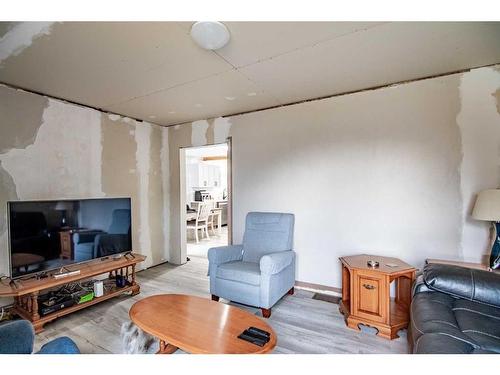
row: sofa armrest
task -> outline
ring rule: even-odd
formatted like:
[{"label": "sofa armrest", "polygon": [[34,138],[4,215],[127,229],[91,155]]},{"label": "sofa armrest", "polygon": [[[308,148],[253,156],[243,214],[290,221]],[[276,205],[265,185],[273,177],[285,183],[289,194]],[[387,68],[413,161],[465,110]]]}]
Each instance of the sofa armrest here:
[{"label": "sofa armrest", "polygon": [[418,275],[412,286],[412,297],[413,297],[417,294],[423,292],[427,292],[431,291],[427,286],[424,281],[423,276],[421,273],[420,275]]},{"label": "sofa armrest", "polygon": [[93,232],[89,232],[75,233],[73,236],[73,242],[74,244],[94,242],[96,236],[99,234],[105,233],[106,232],[98,231],[91,231]]},{"label": "sofa armrest", "polygon": [[59,337],[49,342],[41,347],[40,351],[35,354],[81,354],[77,346],[74,341],[67,337]]},{"label": "sofa armrest", "polygon": [[209,263],[217,264],[218,265],[229,262],[234,261],[242,260],[243,245],[232,245],[228,246],[224,246],[211,248],[208,251],[208,257]]},{"label": "sofa armrest", "polygon": [[423,274],[423,278],[425,283],[429,289],[448,294],[455,297],[462,298],[497,307],[500,307],[500,274],[488,271],[435,263],[425,264]]},{"label": "sofa armrest", "polygon": [[291,250],[289,251],[285,251],[268,254],[261,257],[260,262],[260,266],[261,274],[270,275],[276,274],[278,273],[290,265],[293,261],[295,257],[295,252]]}]

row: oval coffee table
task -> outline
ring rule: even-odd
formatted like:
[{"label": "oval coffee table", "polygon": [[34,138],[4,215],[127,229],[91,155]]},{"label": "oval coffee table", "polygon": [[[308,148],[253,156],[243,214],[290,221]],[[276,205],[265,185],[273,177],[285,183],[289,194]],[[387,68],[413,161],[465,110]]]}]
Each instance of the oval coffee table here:
[{"label": "oval coffee table", "polygon": [[[179,348],[189,353],[214,354],[256,354],[270,352],[275,346],[277,341],[275,333],[269,325],[256,316],[236,307],[202,298],[188,295],[164,294],[145,298],[135,303],[130,310],[129,315],[132,321],[144,331],[160,339],[160,349],[158,353],[165,354],[170,354]],[[238,338],[237,336],[251,326],[262,329],[270,333],[270,340],[265,346],[261,347]]]}]

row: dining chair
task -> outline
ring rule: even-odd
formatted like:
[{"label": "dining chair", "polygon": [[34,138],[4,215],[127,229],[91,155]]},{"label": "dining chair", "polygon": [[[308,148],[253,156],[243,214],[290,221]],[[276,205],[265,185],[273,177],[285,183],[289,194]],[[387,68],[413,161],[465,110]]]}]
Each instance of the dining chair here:
[{"label": "dining chair", "polygon": [[210,205],[204,202],[198,205],[196,218],[194,221],[187,224],[187,230],[194,230],[195,234],[196,243],[199,243],[198,230],[202,229],[201,230],[205,232],[205,238],[210,239],[208,231],[208,227],[210,212],[211,212]]},{"label": "dining chair", "polygon": [[207,200],[203,202],[208,205],[209,209],[208,225],[211,227],[212,233],[216,234],[215,233],[214,224],[214,219],[216,215],[214,214],[213,210],[214,210],[216,205],[215,200]]}]

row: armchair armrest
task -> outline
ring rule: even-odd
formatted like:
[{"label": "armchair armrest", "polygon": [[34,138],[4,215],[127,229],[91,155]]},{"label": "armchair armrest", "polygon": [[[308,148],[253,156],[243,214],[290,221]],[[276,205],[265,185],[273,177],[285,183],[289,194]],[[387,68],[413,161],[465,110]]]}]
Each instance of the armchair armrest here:
[{"label": "armchair armrest", "polygon": [[73,236],[73,240],[74,244],[85,243],[94,242],[95,238],[98,234],[101,234],[105,232],[99,231],[93,231],[91,232],[87,232],[75,233]]},{"label": "armchair armrest", "polygon": [[271,275],[278,273],[290,265],[293,261],[295,257],[295,252],[291,250],[289,251],[285,251],[268,254],[261,257],[260,262],[260,269],[262,274]]},{"label": "armchair armrest", "polygon": [[230,246],[225,246],[210,248],[208,251],[208,255],[209,263],[218,265],[229,262],[233,261],[242,260],[243,245],[232,245]]}]

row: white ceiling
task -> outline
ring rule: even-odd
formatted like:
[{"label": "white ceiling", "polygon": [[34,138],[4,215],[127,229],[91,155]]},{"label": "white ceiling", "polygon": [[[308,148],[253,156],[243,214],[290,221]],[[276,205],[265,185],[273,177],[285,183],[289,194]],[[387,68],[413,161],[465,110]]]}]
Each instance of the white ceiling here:
[{"label": "white ceiling", "polygon": [[500,62],[500,23],[458,23],[444,22],[426,23],[322,22],[226,22],[231,34],[229,45],[215,52],[202,50],[189,37],[190,22],[147,22],[137,23],[115,22],[68,22],[47,25],[0,23],[0,82],[5,83],[120,114],[164,125],[168,125],[249,111],[466,69]]}]

